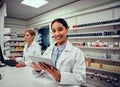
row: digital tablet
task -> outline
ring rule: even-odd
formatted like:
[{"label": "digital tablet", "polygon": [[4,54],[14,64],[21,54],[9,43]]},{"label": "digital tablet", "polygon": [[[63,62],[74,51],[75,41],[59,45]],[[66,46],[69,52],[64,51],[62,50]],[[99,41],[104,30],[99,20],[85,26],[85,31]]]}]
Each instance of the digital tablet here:
[{"label": "digital tablet", "polygon": [[55,66],[52,61],[48,58],[39,57],[33,56],[29,56],[31,59],[33,61],[38,64],[40,63],[38,62],[43,62],[49,65],[50,66],[54,66],[55,68]]}]

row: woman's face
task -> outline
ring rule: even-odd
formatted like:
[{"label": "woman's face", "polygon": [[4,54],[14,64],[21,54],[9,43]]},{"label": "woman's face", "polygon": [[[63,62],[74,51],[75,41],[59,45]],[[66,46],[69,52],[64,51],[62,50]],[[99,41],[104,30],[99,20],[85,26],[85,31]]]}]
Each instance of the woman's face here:
[{"label": "woman's face", "polygon": [[33,41],[34,37],[35,36],[32,36],[29,32],[25,32],[24,37],[25,41],[29,43],[29,42]]},{"label": "woman's face", "polygon": [[67,35],[68,29],[67,29],[63,26],[64,25],[58,22],[54,22],[52,25],[52,34],[54,38],[57,42],[57,46],[64,44],[66,42],[67,38],[66,39]]}]

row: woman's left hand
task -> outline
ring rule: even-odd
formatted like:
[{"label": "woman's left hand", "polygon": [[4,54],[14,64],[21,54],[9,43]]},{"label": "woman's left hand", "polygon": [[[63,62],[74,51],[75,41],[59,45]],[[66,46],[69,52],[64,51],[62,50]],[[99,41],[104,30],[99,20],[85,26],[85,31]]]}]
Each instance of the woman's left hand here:
[{"label": "woman's left hand", "polygon": [[16,66],[18,68],[26,66],[27,65],[23,62],[19,62]]},{"label": "woman's left hand", "polygon": [[60,82],[61,76],[60,72],[58,72],[60,71],[55,68],[56,67],[50,66],[42,62],[41,62],[39,63],[42,68],[43,69],[48,72],[54,77],[56,81]]},{"label": "woman's left hand", "polygon": [[41,66],[38,66],[40,65],[35,63],[35,62],[32,62],[32,65],[36,72],[37,71],[41,71],[42,70]]}]

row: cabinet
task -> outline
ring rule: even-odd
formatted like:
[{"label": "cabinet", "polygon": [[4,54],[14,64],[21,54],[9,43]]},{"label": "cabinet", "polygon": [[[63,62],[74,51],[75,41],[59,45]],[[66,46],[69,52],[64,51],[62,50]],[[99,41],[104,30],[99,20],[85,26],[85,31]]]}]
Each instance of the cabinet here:
[{"label": "cabinet", "polygon": [[68,34],[68,38],[74,46],[75,46],[81,49],[84,53],[86,62],[87,78],[88,83],[98,86],[105,87],[120,87],[120,17],[119,19],[109,20],[98,22],[91,23],[78,25],[74,25],[72,29],[69,30]]},{"label": "cabinet", "polygon": [[14,57],[12,56],[17,57],[22,57],[23,56],[24,42],[24,37],[23,39],[24,35],[22,34],[13,32],[11,33],[4,34],[4,37],[11,37],[5,41],[4,44],[4,55],[8,56],[9,57]]}]

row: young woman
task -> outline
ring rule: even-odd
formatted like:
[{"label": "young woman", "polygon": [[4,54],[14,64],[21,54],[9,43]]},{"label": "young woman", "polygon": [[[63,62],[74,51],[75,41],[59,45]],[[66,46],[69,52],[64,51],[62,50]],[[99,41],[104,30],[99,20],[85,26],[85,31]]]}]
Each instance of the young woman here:
[{"label": "young woman", "polygon": [[41,56],[41,50],[40,45],[37,44],[34,40],[35,35],[35,31],[31,28],[29,28],[25,30],[24,34],[24,38],[26,42],[26,43],[24,47],[23,54],[23,58],[10,58],[13,60],[17,60],[15,61],[20,62],[15,66],[18,67],[23,67],[27,65],[31,65],[32,62],[30,58],[28,57],[31,56]]},{"label": "young woman", "polygon": [[[51,79],[55,79],[59,84],[67,85],[65,84],[70,85],[80,85],[85,83],[86,78],[86,74],[85,59],[83,53],[80,49],[73,46],[72,45],[67,39],[67,35],[69,27],[68,26],[65,20],[61,18],[57,18],[59,19],[55,19],[51,24],[52,34],[56,42],[47,49],[42,56],[42,57],[51,59],[51,60],[55,65],[57,67],[52,67],[51,65],[51,67],[48,65],[44,63],[43,62],[39,64],[39,65],[33,62],[32,64],[36,73],[34,71],[34,74],[38,74],[42,76],[44,72],[45,73],[50,74],[53,78]],[[48,78],[48,77],[49,76],[45,77]]]}]

